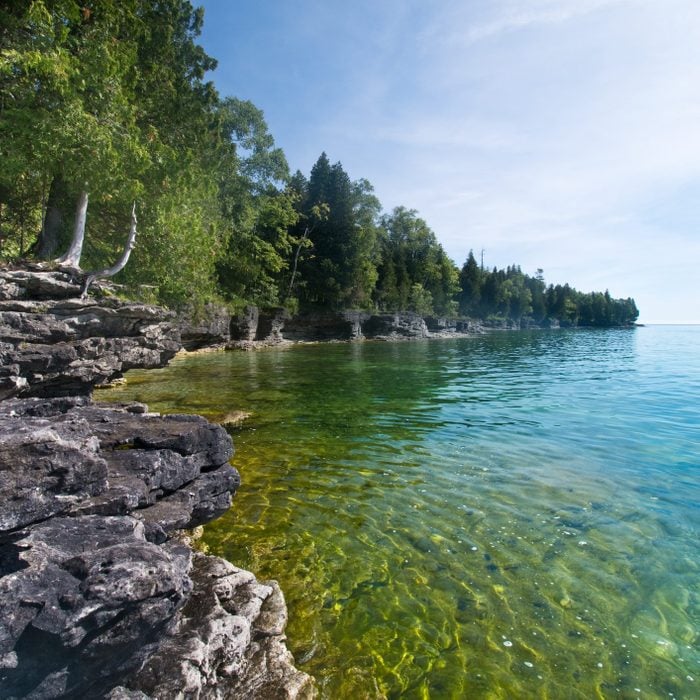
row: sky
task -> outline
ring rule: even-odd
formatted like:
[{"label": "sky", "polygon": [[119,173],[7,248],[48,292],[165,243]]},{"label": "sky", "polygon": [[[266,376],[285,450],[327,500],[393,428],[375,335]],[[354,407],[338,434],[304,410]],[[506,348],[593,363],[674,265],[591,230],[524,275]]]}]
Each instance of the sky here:
[{"label": "sky", "polygon": [[250,100],[261,109],[277,145],[283,148],[292,171],[299,169],[306,175],[324,150],[332,162],[340,161],[352,179],[369,179],[386,212],[400,205],[419,211],[453,260],[461,267],[470,249],[489,267],[519,264],[530,275],[542,267],[547,283],[568,283],[583,292],[609,290],[614,297],[633,297],[641,311],[639,322],[700,323],[700,0],[235,0],[192,0],[206,9],[201,44],[219,65],[210,76],[222,95]]}]

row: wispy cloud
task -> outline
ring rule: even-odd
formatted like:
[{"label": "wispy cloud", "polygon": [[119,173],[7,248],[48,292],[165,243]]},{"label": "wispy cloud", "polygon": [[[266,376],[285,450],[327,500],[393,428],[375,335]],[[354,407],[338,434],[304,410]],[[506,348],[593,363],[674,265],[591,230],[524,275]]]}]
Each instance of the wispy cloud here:
[{"label": "wispy cloud", "polygon": [[[464,22],[463,9],[454,11],[447,19],[447,25],[454,28],[446,33],[450,41],[458,41],[465,44],[469,44],[500,35],[539,25],[544,25],[562,23],[613,5],[632,2],[637,2],[641,0],[507,0],[499,2],[490,2],[486,16],[473,22]],[[455,30],[461,24],[467,25]]]}]

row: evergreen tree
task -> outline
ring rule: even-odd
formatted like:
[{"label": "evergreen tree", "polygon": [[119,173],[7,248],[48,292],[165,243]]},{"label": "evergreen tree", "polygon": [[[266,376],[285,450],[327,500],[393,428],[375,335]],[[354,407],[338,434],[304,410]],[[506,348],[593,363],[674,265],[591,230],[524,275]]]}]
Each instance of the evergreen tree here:
[{"label": "evergreen tree", "polygon": [[[302,222],[316,218],[316,224],[309,235],[310,245],[299,264],[300,274],[303,279],[302,302],[335,308],[368,306],[376,282],[377,218],[380,206],[367,181],[352,182],[340,163],[331,165],[326,153],[322,153],[311,172],[302,206]],[[321,207],[327,210],[327,216],[321,219],[313,213]]]},{"label": "evergreen tree", "polygon": [[459,310],[461,314],[468,316],[472,316],[477,314],[480,307],[481,298],[482,276],[482,272],[479,267],[472,250],[470,250],[468,257],[463,266],[460,275]]},{"label": "evergreen tree", "polygon": [[546,318],[546,311],[545,292],[546,288],[542,269],[538,269],[535,277],[526,276],[526,283],[531,294],[531,298],[532,316],[535,322],[540,323]]}]

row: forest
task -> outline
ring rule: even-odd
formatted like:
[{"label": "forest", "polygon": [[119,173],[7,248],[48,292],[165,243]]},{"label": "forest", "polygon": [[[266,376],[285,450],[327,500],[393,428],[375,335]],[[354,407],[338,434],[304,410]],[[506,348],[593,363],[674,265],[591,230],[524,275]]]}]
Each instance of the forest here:
[{"label": "forest", "polygon": [[410,207],[398,207],[385,213],[367,179],[352,180],[340,164],[322,153],[309,174],[291,173],[283,151],[275,145],[261,110],[249,101],[219,94],[207,77],[217,64],[197,43],[204,21],[203,11],[186,0],[16,0],[0,3],[0,261],[55,260],[70,244],[75,220],[89,203],[81,267],[94,270],[112,264],[125,246],[134,201],[138,215],[138,239],[128,265],[115,278],[130,294],[176,308],[216,301],[236,308],[250,303],[263,307],[285,306],[291,311],[312,308],[400,311],[488,319],[527,319],[544,324],[554,319],[562,325],[614,326],[632,324],[639,315],[633,299],[612,299],[608,292],[581,293],[566,284],[546,285],[541,270],[529,277],[516,264],[505,269],[483,268],[470,251],[461,269],[451,260],[426,222]]}]

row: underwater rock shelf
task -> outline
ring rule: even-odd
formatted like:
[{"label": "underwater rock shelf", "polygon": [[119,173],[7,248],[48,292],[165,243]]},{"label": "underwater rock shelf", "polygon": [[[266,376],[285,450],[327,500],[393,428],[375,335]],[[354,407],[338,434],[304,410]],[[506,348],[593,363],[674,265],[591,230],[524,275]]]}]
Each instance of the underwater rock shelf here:
[{"label": "underwater rock shelf", "polygon": [[1,271],[0,276],[0,382],[6,399],[0,403],[0,611],[0,697],[42,699],[68,697],[136,698],[195,697],[298,698],[314,696],[313,679],[295,669],[283,635],[288,612],[276,582],[258,582],[253,575],[221,559],[192,550],[182,532],[217,517],[228,508],[241,479],[229,462],[234,450],[228,432],[198,416],[152,414],[143,404],[97,405],[89,398],[92,387],[132,367],[163,366],[179,348],[178,332],[157,308],[112,301],[104,305],[78,299],[80,289],[67,272]]}]

